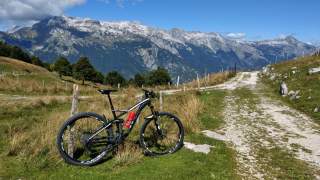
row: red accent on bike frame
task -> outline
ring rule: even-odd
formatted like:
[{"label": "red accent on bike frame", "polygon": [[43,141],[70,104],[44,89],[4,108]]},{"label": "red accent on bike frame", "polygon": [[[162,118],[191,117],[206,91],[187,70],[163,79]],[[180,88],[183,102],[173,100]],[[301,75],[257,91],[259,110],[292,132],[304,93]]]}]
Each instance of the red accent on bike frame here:
[{"label": "red accent on bike frame", "polygon": [[124,127],[129,129],[131,125],[131,123],[134,119],[136,115],[136,113],[134,112],[129,112],[127,119],[124,124]]}]

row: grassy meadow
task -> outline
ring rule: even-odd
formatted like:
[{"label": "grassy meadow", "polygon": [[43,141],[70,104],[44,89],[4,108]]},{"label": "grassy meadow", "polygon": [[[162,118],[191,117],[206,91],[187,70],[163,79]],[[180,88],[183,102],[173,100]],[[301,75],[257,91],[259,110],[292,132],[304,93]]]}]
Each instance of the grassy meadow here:
[{"label": "grassy meadow", "polygon": [[[307,57],[299,58],[295,60],[282,62],[277,64],[271,65],[269,69],[269,75],[261,74],[262,80],[267,86],[270,93],[271,94],[280,98],[288,104],[293,107],[307,114],[312,117],[319,125],[320,123],[320,85],[320,73],[309,74],[309,69],[314,68],[320,67],[320,56],[309,56]],[[297,99],[290,99],[290,96],[283,97],[279,97],[279,87],[282,80],[287,84],[289,92],[292,91],[299,91],[298,96],[301,96]],[[319,109],[319,111],[315,111],[315,107]]]},{"label": "grassy meadow", "polygon": [[[106,97],[95,91],[99,88],[109,88],[104,86],[87,82],[83,86],[79,82],[69,77],[64,77],[60,79],[58,75],[33,65],[10,59],[0,57],[0,179],[89,179],[103,178],[118,179],[210,179],[239,179],[235,172],[234,152],[226,146],[224,142],[211,139],[201,134],[201,130],[208,129],[214,130],[223,124],[222,116],[224,91],[199,92],[193,91],[183,92],[173,95],[164,95],[163,100],[163,110],[176,114],[182,121],[186,131],[185,140],[197,144],[205,143],[215,146],[209,154],[197,153],[184,148],[174,154],[160,157],[145,157],[137,144],[139,128],[143,122],[143,117],[150,113],[147,109],[142,115],[134,130],[125,143],[119,147],[118,152],[109,160],[99,165],[87,168],[68,165],[59,157],[55,144],[57,132],[64,121],[70,117],[72,86],[73,82],[80,85],[80,96],[86,96],[80,99],[78,111],[92,111],[110,117],[109,106]],[[143,93],[140,89],[133,87],[125,87],[114,93],[112,97],[115,107],[121,109],[133,104],[137,101],[136,95]],[[213,75],[208,79],[201,81],[211,85],[223,82],[231,77],[226,73]],[[155,107],[159,110],[159,102],[155,98],[154,103]],[[165,89],[168,87],[158,87],[154,90]],[[192,88],[191,83],[185,86]]]}]

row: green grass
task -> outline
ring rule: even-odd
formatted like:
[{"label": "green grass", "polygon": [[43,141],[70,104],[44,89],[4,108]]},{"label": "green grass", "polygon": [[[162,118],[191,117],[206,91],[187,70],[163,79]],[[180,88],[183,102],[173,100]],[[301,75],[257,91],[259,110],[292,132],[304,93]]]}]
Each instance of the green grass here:
[{"label": "green grass", "polygon": [[[311,68],[320,67],[320,57],[312,56],[309,57],[301,58],[297,60],[283,62],[278,64],[272,65],[273,69],[272,72],[282,76],[276,76],[275,80],[271,80],[266,76],[262,76],[262,81],[266,86],[265,92],[270,94],[271,93],[273,97],[277,97],[292,107],[297,109],[307,114],[312,117],[316,123],[320,124],[320,112],[314,112],[315,107],[320,107],[320,73],[309,75],[307,71]],[[280,97],[279,92],[279,86],[281,81],[283,81],[287,84],[289,91],[292,90],[296,91],[300,90],[299,96],[302,96],[298,99],[294,100],[290,100],[289,97]],[[292,71],[296,71],[295,75]]]},{"label": "green grass", "polygon": [[[43,155],[37,154],[35,158],[31,158],[30,152],[28,145],[36,142],[40,137],[29,138],[24,141],[20,144],[22,148],[16,148],[12,149],[10,145],[11,138],[15,134],[22,134],[25,132],[31,132],[34,127],[38,124],[44,121],[50,114],[59,112],[64,111],[69,104],[67,103],[61,103],[54,100],[46,104],[40,101],[33,104],[25,105],[20,105],[17,101],[17,105],[6,105],[1,102],[0,115],[0,177],[15,177],[16,171],[29,172],[20,168],[26,167],[35,166],[42,166],[47,163],[47,158],[40,159],[42,162],[36,160]],[[45,147],[42,151],[45,153],[46,149]]]},{"label": "green grass", "polygon": [[[238,179],[235,170],[236,163],[234,157],[234,152],[226,146],[224,142],[211,139],[199,133],[188,133],[185,137],[186,141],[201,144],[205,143],[214,146],[212,150],[208,155],[201,153],[196,153],[190,150],[183,148],[175,154],[159,157],[143,157],[133,161],[120,163],[114,158],[96,166],[87,168],[68,165],[62,161],[55,148],[55,137],[61,123],[65,119],[69,116],[70,105],[69,101],[54,100],[46,103],[40,100],[33,99],[29,100],[14,101],[1,97],[0,106],[0,179],[116,179]],[[0,72],[21,72],[26,74],[18,78],[12,75],[8,75],[0,78],[0,83],[5,83],[9,88],[5,89],[0,87],[0,93],[9,97],[13,94],[25,95],[36,98],[46,98],[41,95],[67,95],[72,94],[70,90],[64,91],[65,84],[56,74],[49,72],[45,69],[14,60],[4,61],[0,57]],[[204,104],[204,110],[198,117],[192,119],[201,121],[201,129],[215,129],[221,126],[223,122],[222,111],[224,106],[223,101],[225,94],[223,91],[211,91],[208,93],[203,93],[198,96]],[[79,111],[93,111],[102,112],[104,108],[105,102],[101,100],[102,96],[92,98],[80,101]],[[94,88],[81,86],[81,95],[92,92]],[[12,147],[13,137],[17,137],[21,146]],[[128,99],[117,101],[120,107],[125,106],[129,103]],[[138,139],[137,134],[132,134],[128,140],[135,143]],[[48,90],[41,88],[43,82],[50,85],[52,89]],[[63,77],[71,83],[76,82],[71,78],[67,77]],[[183,99],[189,97],[184,95],[176,99]],[[169,104],[168,111],[172,112]],[[61,86],[57,89],[53,86]],[[168,104],[167,100],[166,98],[164,103]],[[50,138],[44,137],[50,134]],[[180,111],[177,107],[175,111]],[[88,89],[83,91],[84,87]],[[42,126],[44,130],[40,131]]]},{"label": "green grass", "polygon": [[222,114],[224,106],[224,98],[226,95],[226,91],[214,90],[210,91],[201,93],[200,97],[201,101],[205,104],[203,111],[200,115],[199,118],[201,121],[203,128],[212,129],[216,129],[222,126],[223,124],[223,114]]},{"label": "green grass", "polygon": [[294,179],[298,180],[303,179],[313,179],[315,178],[312,171],[307,165],[305,162],[297,159],[295,157],[292,153],[286,151],[280,148],[275,146],[274,148],[268,149],[261,149],[259,150],[259,154],[260,158],[266,160],[266,163],[263,164],[268,174],[270,174],[274,177],[278,179]]},{"label": "green grass", "polygon": [[104,178],[113,179],[234,179],[234,175],[230,174],[229,169],[224,167],[230,164],[226,155],[224,146],[217,146],[215,150],[206,155],[201,153],[197,153],[184,149],[181,150],[177,153],[171,155],[160,157],[144,157],[141,162],[120,167],[113,167],[114,161],[112,160],[94,167],[87,168],[72,166],[66,164],[62,162],[48,167],[37,167],[36,169],[32,163],[38,163],[37,161],[29,162],[25,162],[20,160],[11,162],[11,166],[14,167],[14,171],[9,172],[15,176],[2,176],[5,178],[11,178],[46,179],[100,179]]}]

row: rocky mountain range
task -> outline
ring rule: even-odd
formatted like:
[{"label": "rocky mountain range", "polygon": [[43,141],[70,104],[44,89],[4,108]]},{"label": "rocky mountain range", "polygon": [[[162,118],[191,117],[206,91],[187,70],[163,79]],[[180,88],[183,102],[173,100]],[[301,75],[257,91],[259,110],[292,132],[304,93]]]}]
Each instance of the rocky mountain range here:
[{"label": "rocky mountain range", "polygon": [[154,69],[160,66],[167,68],[174,80],[179,75],[182,80],[189,80],[194,78],[196,74],[203,75],[204,73],[215,72],[232,68],[236,65],[238,69],[258,69],[268,64],[287,59],[292,59],[296,57],[313,53],[316,49],[315,47],[306,43],[302,42],[291,36],[271,40],[255,41],[248,41],[230,38],[221,34],[212,32],[208,33],[201,32],[187,31],[175,28],[170,30],[167,30],[151,27],[135,22],[122,21],[118,22],[106,22],[73,17],[59,16],[45,18],[30,27],[24,27],[16,28],[6,32],[0,32],[0,38],[10,44],[16,45],[22,48],[48,62],[52,62],[59,56],[66,56],[71,62],[75,62],[80,56],[85,56],[89,57],[93,65],[102,72],[108,72],[112,70],[116,70],[122,73],[126,78],[130,78],[136,73],[140,73]]}]

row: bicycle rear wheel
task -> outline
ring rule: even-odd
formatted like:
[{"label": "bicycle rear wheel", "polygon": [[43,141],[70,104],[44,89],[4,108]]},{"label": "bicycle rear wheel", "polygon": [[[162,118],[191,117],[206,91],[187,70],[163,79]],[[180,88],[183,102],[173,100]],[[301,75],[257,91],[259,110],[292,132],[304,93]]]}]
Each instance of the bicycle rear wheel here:
[{"label": "bicycle rear wheel", "polygon": [[140,134],[140,145],[144,148],[147,155],[163,155],[173,153],[180,149],[183,145],[184,133],[184,129],[182,124],[180,120],[175,116],[169,113],[163,112],[159,112],[158,115],[151,119],[146,120],[141,129]]},{"label": "bicycle rear wheel", "polygon": [[111,142],[114,137],[113,136],[112,126],[106,129],[102,128],[106,126],[105,118],[95,113],[86,112],[84,113],[79,113],[72,117],[64,123],[59,132],[57,138],[57,145],[59,152],[61,156],[66,162],[74,165],[87,166],[91,166],[99,163],[112,148],[112,144]]}]

